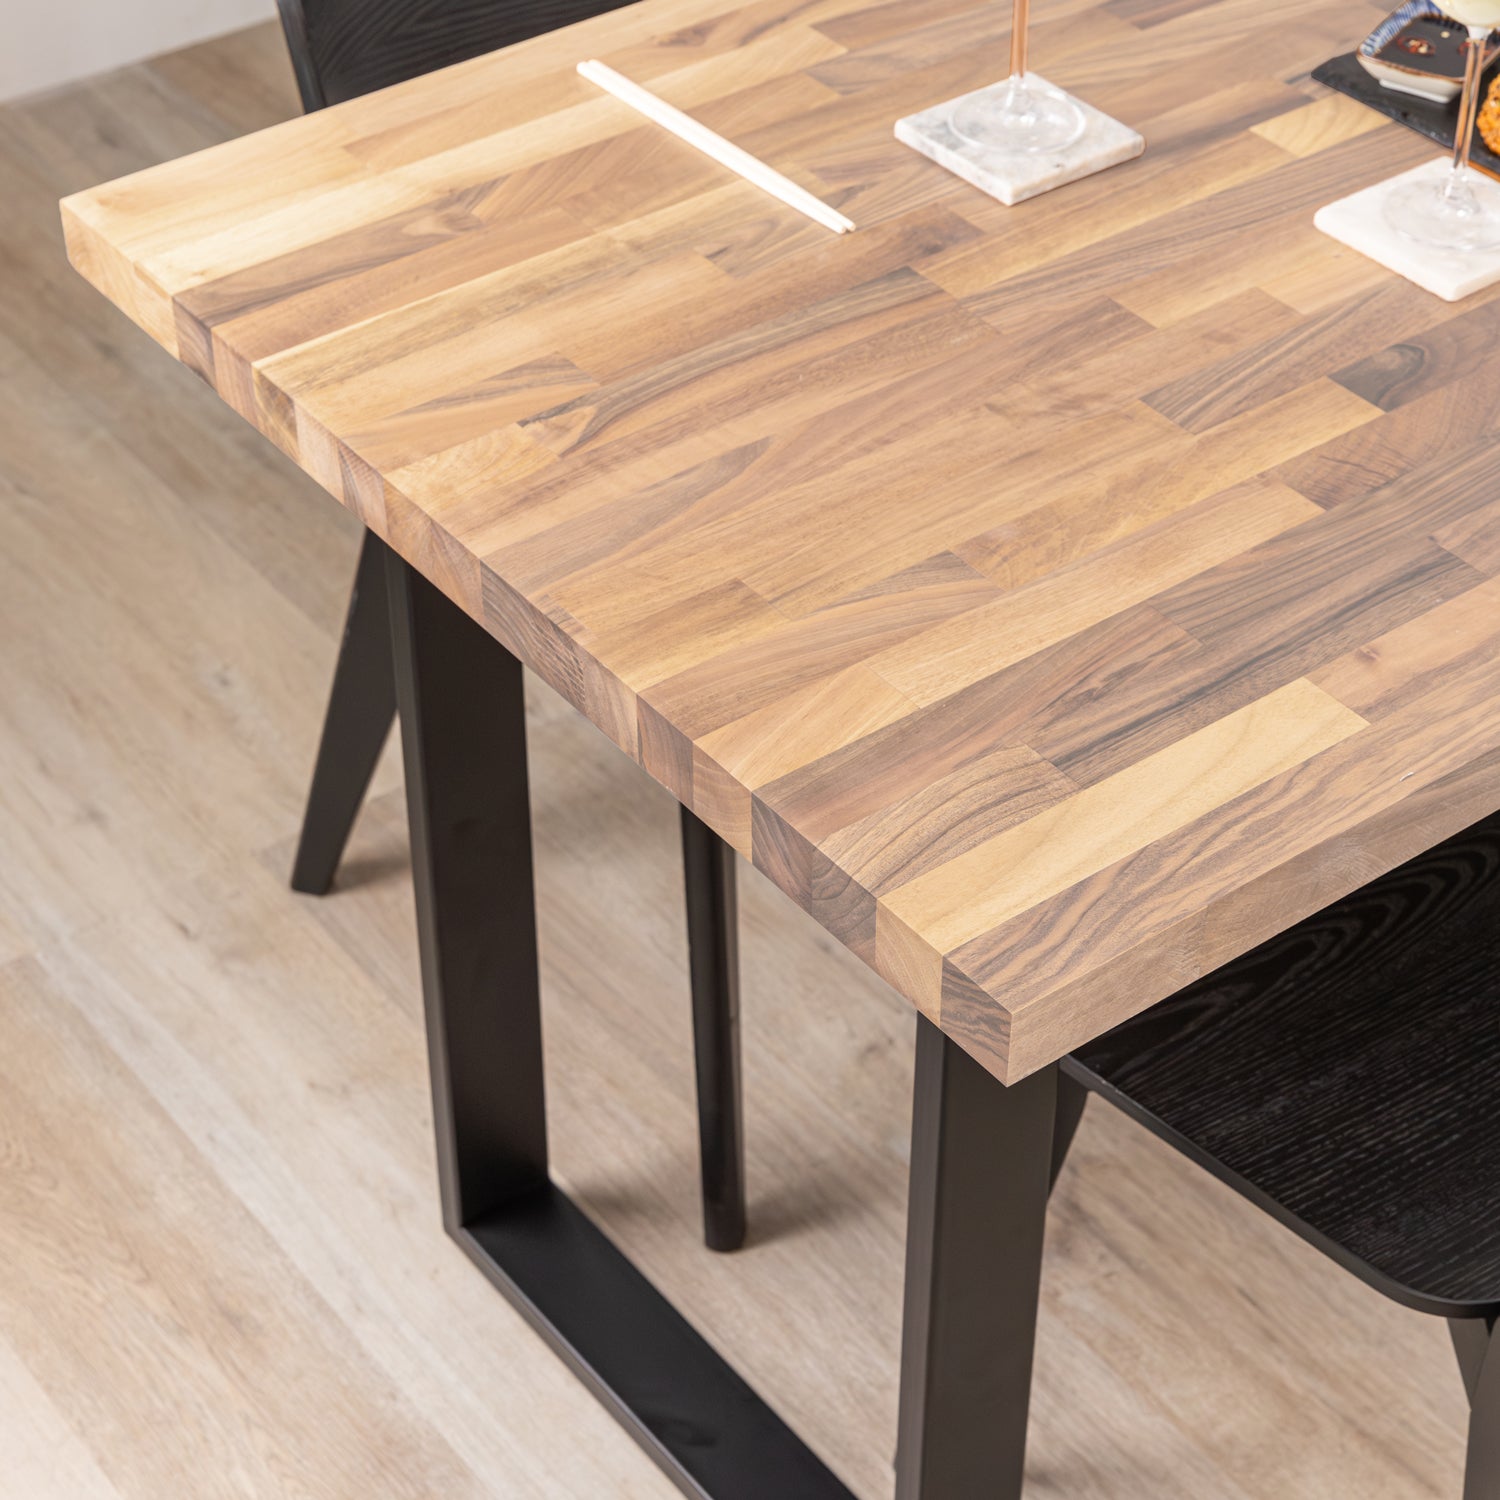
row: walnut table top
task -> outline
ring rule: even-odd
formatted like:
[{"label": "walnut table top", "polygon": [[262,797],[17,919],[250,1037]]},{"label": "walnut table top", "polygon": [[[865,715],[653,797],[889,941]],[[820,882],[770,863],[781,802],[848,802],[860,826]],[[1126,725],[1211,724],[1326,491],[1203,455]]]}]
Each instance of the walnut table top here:
[{"label": "walnut table top", "polygon": [[[893,140],[893,121],[1003,71],[1009,6],[971,0],[646,0],[643,4],[73,197],[63,210],[78,269],[999,1078],[1017,1079],[1500,804],[1500,302],[1490,293],[1450,307],[1315,232],[1316,207],[1428,156],[1431,145],[1306,80],[1312,66],[1362,37],[1384,6],[1299,0],[1060,0],[1035,7],[1034,67],[1147,137],[1143,159],[1008,210]],[[591,55],[644,83],[852,216],[858,231],[840,238],[763,195],[574,75]]]}]

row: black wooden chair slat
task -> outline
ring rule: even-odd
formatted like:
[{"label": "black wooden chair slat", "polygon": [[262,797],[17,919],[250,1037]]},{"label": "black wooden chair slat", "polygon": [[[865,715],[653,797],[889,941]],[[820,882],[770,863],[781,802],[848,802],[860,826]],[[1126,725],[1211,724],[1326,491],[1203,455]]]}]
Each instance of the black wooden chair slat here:
[{"label": "black wooden chair slat", "polygon": [[1078,1051],[1066,1066],[1072,1077],[1104,1094],[1387,1294],[1421,1310],[1452,1317],[1500,1313],[1500,820],[1496,815],[1350,895]]}]

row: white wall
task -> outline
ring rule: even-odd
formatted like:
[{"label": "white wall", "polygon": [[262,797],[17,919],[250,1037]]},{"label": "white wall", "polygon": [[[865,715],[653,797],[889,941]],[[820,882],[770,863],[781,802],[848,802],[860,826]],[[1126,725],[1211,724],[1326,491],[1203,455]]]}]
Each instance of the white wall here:
[{"label": "white wall", "polygon": [[0,100],[25,95],[214,36],[275,15],[275,0],[0,0]]}]

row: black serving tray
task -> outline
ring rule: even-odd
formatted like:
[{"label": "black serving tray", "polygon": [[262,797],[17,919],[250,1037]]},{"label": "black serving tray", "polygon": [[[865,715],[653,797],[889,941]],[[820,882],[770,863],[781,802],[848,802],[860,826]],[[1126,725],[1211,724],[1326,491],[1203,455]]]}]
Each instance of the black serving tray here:
[{"label": "black serving tray", "polygon": [[[1362,67],[1353,52],[1326,61],[1311,74],[1313,79],[1366,105],[1451,150],[1454,142],[1459,101],[1436,103],[1386,89]],[[1473,139],[1471,162],[1500,177],[1500,158],[1485,145],[1476,128]],[[1484,75],[1481,85],[1481,103],[1495,70],[1493,65]]]}]

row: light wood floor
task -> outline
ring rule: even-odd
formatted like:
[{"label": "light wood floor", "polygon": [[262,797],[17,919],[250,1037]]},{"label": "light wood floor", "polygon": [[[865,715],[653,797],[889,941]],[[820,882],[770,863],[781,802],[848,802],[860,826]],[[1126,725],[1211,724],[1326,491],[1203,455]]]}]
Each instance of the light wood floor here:
[{"label": "light wood floor", "polygon": [[[398,769],[388,753],[339,893],[321,901],[293,896],[284,883],[355,543],[348,516],[69,273],[61,255],[57,195],[270,122],[295,108],[289,72],[270,26],[0,111],[0,1497],[9,1500],[208,1500],[212,1497],[665,1497],[674,1492],[443,1237],[438,1226]],[[532,722],[553,1121],[559,1176],[865,1498],[890,1494],[912,1020],[905,1007],[753,873],[744,874],[745,1001],[753,1244],[727,1259],[700,1249],[675,810],[669,798],[542,689]],[[1144,1134],[1095,1104],[1054,1204],[1033,1424],[1031,1494],[1077,1500],[1407,1500],[1458,1495],[1463,1403],[1443,1328],[1370,1294]]]}]

